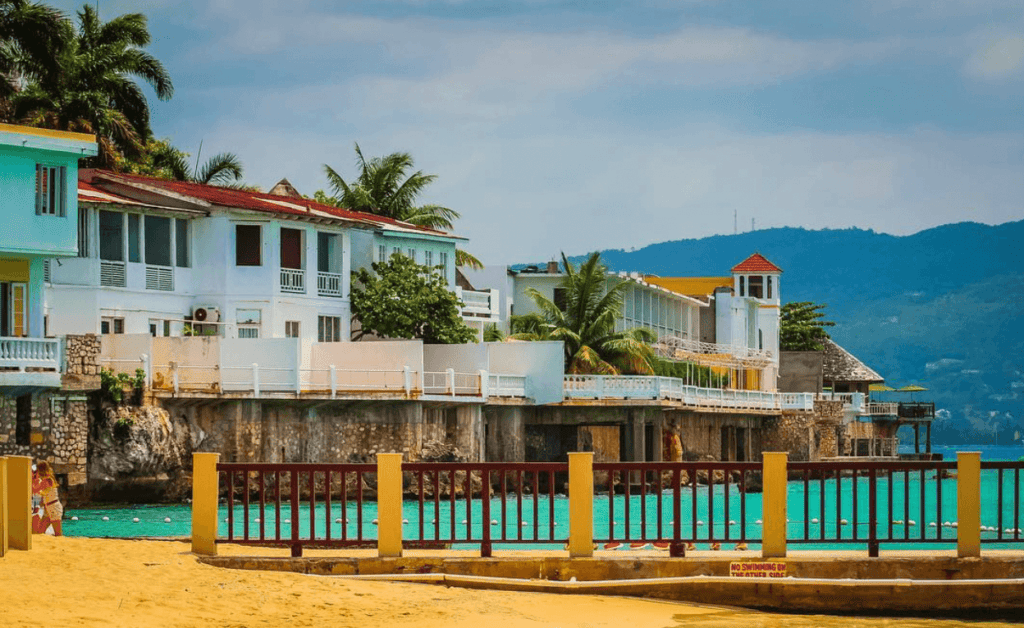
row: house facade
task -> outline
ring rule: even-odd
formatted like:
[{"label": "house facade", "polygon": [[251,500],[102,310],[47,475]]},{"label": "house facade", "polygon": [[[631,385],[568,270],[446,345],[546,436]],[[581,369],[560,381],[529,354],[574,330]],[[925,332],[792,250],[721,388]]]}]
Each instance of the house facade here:
[{"label": "house facade", "polygon": [[373,216],[322,205],[308,199],[96,171],[83,172],[79,193],[83,245],[76,257],[51,268],[46,304],[56,333],[149,334],[153,336],[212,335],[227,338],[298,338],[314,342],[348,341],[351,337],[350,272],[396,252],[444,267],[453,287],[455,237]]}]

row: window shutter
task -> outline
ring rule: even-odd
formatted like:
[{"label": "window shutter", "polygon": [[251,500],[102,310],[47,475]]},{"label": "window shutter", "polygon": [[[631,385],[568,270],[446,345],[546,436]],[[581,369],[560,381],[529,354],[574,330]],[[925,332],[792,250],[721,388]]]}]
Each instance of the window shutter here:
[{"label": "window shutter", "polygon": [[57,213],[62,217],[66,217],[67,197],[67,185],[66,166],[61,166],[58,170],[59,174],[60,192],[60,199]]},{"label": "window shutter", "polygon": [[42,176],[43,176],[41,164],[36,164],[35,191],[35,211],[36,215],[42,215]]}]

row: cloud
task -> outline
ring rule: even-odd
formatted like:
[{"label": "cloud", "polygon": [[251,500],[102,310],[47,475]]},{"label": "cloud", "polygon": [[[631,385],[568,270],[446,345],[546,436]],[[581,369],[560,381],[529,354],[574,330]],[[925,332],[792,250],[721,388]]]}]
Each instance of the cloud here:
[{"label": "cloud", "polygon": [[971,77],[990,80],[1001,79],[1019,73],[1024,66],[1024,34],[1013,34],[989,39],[980,46],[968,59],[964,68],[965,72]]}]

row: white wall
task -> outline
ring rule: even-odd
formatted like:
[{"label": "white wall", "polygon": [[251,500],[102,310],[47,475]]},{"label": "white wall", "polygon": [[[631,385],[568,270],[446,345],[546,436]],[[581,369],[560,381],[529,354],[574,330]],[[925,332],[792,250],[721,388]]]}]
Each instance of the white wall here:
[{"label": "white wall", "polygon": [[259,364],[260,390],[292,391],[296,389],[296,373],[300,364],[299,347],[299,338],[247,339],[227,338],[221,340],[221,368],[225,373],[223,378],[234,378],[251,380],[252,363]]},{"label": "white wall", "polygon": [[564,345],[560,340],[546,342],[525,342],[483,343],[488,352],[488,371],[492,373],[512,375],[524,375],[528,377],[528,385],[527,396],[539,404],[560,403],[563,399],[564,373]]},{"label": "white wall", "polygon": [[482,370],[488,370],[488,350],[484,344],[471,343],[458,345],[442,345],[436,344],[424,345],[423,349],[424,361],[424,370],[428,372],[443,372],[450,368],[459,373],[475,374]]}]

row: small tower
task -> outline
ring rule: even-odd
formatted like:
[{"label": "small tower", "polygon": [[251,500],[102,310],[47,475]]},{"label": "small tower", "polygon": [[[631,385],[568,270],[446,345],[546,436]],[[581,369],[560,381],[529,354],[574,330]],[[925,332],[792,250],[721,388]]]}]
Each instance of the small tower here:
[{"label": "small tower", "polygon": [[734,284],[733,289],[734,296],[758,299],[762,303],[780,305],[780,279],[783,271],[759,253],[755,253],[742,262],[733,267],[732,272]]}]

